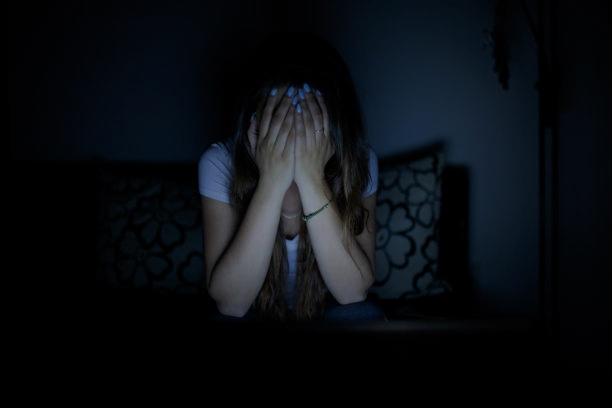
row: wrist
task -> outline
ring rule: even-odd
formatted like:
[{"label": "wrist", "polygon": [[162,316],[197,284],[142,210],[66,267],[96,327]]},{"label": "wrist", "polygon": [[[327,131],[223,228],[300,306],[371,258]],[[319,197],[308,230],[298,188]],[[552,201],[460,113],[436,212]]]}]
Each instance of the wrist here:
[{"label": "wrist", "polygon": [[327,203],[329,203],[333,197],[331,190],[325,182],[314,182],[299,184],[296,182],[300,196],[300,200],[302,204],[303,214],[307,215],[315,212]]},{"label": "wrist", "polygon": [[294,180],[300,191],[308,191],[310,192],[327,188],[327,184],[325,180],[324,173],[320,172],[306,173],[308,172],[296,172]]},{"label": "wrist", "polygon": [[255,193],[263,195],[274,201],[278,201],[282,202],[282,200],[288,187],[291,183],[285,186],[286,183],[276,181],[265,178],[260,178],[255,189]]},{"label": "wrist", "polygon": [[307,222],[328,208],[332,201],[330,198],[325,204],[315,211],[311,213],[304,214],[301,219],[305,222]]}]

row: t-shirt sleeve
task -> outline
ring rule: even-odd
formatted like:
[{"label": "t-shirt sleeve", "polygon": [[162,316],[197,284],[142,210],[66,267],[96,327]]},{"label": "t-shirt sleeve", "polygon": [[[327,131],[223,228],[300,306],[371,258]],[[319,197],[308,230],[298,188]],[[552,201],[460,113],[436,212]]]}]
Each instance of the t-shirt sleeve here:
[{"label": "t-shirt sleeve", "polygon": [[366,197],[377,192],[378,186],[378,158],[374,150],[370,148],[369,165],[370,180],[364,192],[363,193],[363,197]]},{"label": "t-shirt sleeve", "polygon": [[227,203],[230,203],[231,167],[231,157],[227,148],[223,145],[219,143],[213,143],[204,151],[199,160],[198,165],[198,183],[199,193],[203,196]]}]

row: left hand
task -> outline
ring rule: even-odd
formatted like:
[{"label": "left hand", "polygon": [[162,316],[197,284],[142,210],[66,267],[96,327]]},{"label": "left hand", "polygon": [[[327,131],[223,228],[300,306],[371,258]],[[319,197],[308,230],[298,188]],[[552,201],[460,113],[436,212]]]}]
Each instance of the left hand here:
[{"label": "left hand", "polygon": [[295,181],[298,186],[305,182],[319,182],[324,180],[324,170],[327,163],[333,155],[335,150],[328,133],[329,123],[328,113],[323,97],[314,90],[306,93],[302,88],[304,99],[299,98],[300,111],[296,109],[294,113],[295,147]]}]

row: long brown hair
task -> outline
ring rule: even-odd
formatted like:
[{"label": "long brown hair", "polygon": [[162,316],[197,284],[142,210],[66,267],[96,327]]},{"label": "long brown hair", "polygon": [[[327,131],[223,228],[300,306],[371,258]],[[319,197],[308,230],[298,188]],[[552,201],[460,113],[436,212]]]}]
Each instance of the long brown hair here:
[{"label": "long brown hair", "polygon": [[[233,138],[229,143],[233,158],[233,178],[230,197],[242,218],[250,202],[259,178],[259,171],[251,155],[247,133],[252,113],[257,112],[264,98],[272,87],[285,84],[300,87],[305,83],[321,92],[326,102],[329,118],[329,127],[326,131],[334,145],[335,153],[325,166],[325,178],[332,192],[334,201],[341,216],[344,237],[359,234],[365,226],[368,214],[362,204],[362,195],[370,181],[368,148],[365,139],[360,104],[348,69],[338,52],[325,40],[306,33],[284,33],[271,37],[248,61],[248,81],[244,83],[242,96],[237,107],[237,125]],[[298,320],[311,320],[316,318],[324,311],[325,289],[304,222],[300,228],[297,262],[296,297],[293,317]],[[284,235],[279,225],[267,277],[252,307],[262,318],[281,321],[291,320],[286,297],[286,278],[288,266]]]}]

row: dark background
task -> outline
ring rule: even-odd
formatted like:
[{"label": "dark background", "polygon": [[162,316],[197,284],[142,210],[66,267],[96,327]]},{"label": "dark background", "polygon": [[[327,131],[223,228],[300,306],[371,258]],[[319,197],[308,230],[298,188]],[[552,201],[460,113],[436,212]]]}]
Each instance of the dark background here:
[{"label": "dark background", "polygon": [[[71,246],[81,230],[67,227],[50,230],[42,220],[58,216],[57,208],[68,208],[82,219],[95,223],[95,215],[78,213],[80,200],[95,200],[86,178],[74,173],[74,164],[93,161],[113,161],[133,163],[195,163],[208,143],[227,136],[225,127],[236,76],[245,67],[243,57],[261,38],[280,30],[309,30],[327,38],[344,54],[361,98],[369,141],[380,157],[442,142],[448,163],[467,167],[470,175],[469,262],[479,310],[494,315],[533,316],[544,313],[554,325],[562,355],[575,363],[605,359],[610,337],[610,211],[611,206],[610,123],[610,6],[604,1],[384,1],[139,1],[78,1],[7,4],[9,137],[7,177],[14,196],[26,201],[10,200],[27,215],[11,218],[14,249],[25,246],[16,273],[30,277],[26,285],[66,279],[64,266],[87,256],[88,245]],[[50,177],[44,170],[51,165],[61,170]],[[57,262],[57,245],[58,240],[66,243]],[[295,58],[313,58],[297,50]],[[542,247],[541,230],[547,237]]]}]

